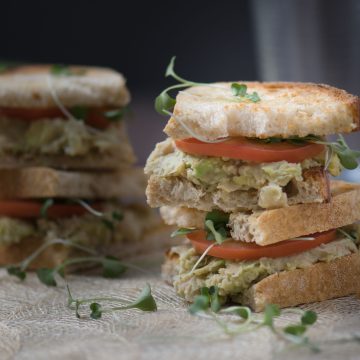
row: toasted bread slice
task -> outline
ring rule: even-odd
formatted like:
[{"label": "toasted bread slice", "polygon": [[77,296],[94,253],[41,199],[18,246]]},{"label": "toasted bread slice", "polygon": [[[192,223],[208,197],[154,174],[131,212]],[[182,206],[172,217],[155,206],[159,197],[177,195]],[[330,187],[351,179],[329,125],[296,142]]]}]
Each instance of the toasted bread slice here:
[{"label": "toasted bread slice", "polygon": [[332,198],[329,203],[319,204],[306,204],[296,205],[285,208],[256,212],[252,214],[238,213],[232,213],[230,216],[230,225],[233,238],[242,240],[255,242],[259,245],[267,245],[292,238],[337,228],[348,225],[360,220],[360,184],[355,184],[338,181],[333,181],[331,184]]},{"label": "toasted bread slice", "polygon": [[[208,191],[186,179],[174,177],[163,177],[152,175],[149,179],[146,191],[148,202],[151,207],[157,207],[166,205],[177,206],[183,206],[204,211],[210,211],[214,209],[218,209],[226,212],[247,211],[261,209],[259,199],[260,190],[253,189],[246,191],[239,190],[229,193],[222,190]],[[303,181],[293,180],[289,186],[284,188],[287,198],[286,205],[292,205],[302,203],[321,203],[329,201],[330,195],[327,176],[323,169],[318,167],[308,169],[303,172]],[[268,204],[261,204],[264,208]],[[280,204],[277,206],[284,206]]]},{"label": "toasted bread slice", "polygon": [[[279,272],[268,276],[256,283],[246,290],[242,299],[242,305],[249,305],[255,312],[264,311],[266,304],[277,304],[282,308],[326,300],[360,293],[360,281],[358,280],[360,275],[360,252],[340,257],[329,262],[319,262],[302,269],[298,269]],[[168,284],[172,285],[179,271],[179,256],[170,251],[166,253],[166,258],[162,268],[162,277]]]},{"label": "toasted bread slice", "polygon": [[245,300],[244,304],[249,306],[258,312],[264,310],[267,304],[278,304],[281,308],[294,306],[302,304],[315,302],[352,295],[360,294],[360,252],[350,255],[338,258],[328,263],[317,263],[305,269],[299,269],[277,273],[267,277],[251,287],[245,294]]},{"label": "toasted bread slice", "polygon": [[130,97],[124,77],[119,73],[110,69],[97,67],[77,66],[71,66],[67,69],[71,74],[67,76],[65,75],[54,75],[51,70],[51,65],[30,65],[15,67],[1,73],[0,78],[0,107],[21,108],[50,108],[57,107],[52,92],[54,92],[63,106],[68,107],[78,106],[99,107],[122,107],[128,104]]},{"label": "toasted bread slice", "polygon": [[[256,211],[252,213],[242,212],[230,213],[230,221],[228,225],[233,239],[250,242],[255,242],[259,245],[267,245],[285,240],[318,232],[321,232],[340,227],[349,225],[360,220],[360,184],[355,184],[338,181],[331,181],[332,200],[328,203],[320,204],[303,204],[277,209],[261,211]],[[206,212],[197,210],[192,208],[173,206],[164,206],[160,208],[160,212],[163,219],[167,224],[190,228],[203,228],[206,214]]]},{"label": "toasted bread slice", "polygon": [[46,198],[70,198],[99,199],[122,198],[122,199],[143,198],[146,185],[146,180],[141,168],[130,168],[115,172],[78,172],[57,170],[52,168],[40,167],[27,167],[29,168],[5,169],[0,169],[0,199],[23,199]]},{"label": "toasted bread slice", "polygon": [[[310,134],[321,136],[339,133],[346,133],[351,132],[359,128],[360,115],[359,98],[339,89],[326,85],[309,83],[263,82],[239,82],[248,85],[248,93],[257,92],[260,98],[258,102],[236,98],[231,93],[231,83],[217,83],[206,86],[197,86],[178,93],[173,115],[164,130],[168,136],[178,139],[197,136],[211,140],[220,138],[241,136],[262,138],[275,137],[306,136]],[[191,129],[194,134],[189,134],[185,127]]]}]

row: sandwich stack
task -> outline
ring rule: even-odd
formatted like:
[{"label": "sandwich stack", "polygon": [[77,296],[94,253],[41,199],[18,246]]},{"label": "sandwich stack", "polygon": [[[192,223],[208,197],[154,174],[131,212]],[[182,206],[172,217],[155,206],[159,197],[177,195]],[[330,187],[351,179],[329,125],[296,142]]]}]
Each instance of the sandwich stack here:
[{"label": "sandwich stack", "polygon": [[329,175],[338,176],[343,168],[355,169],[360,152],[350,150],[340,134],[337,142],[327,142],[326,135],[352,132],[359,128],[359,98],[333,87],[308,83],[268,83],[247,82],[197,85],[179,93],[169,121],[164,131],[170,137],[158,144],[148,159],[145,170],[149,178],[146,192],[149,205],[160,208],[165,223],[180,227],[177,233],[186,237],[183,245],[173,247],[167,252],[163,270],[163,278],[173,285],[177,293],[190,302],[205,287],[217,286],[222,302],[233,302],[251,306],[256,311],[261,311],[269,302],[284,307],[360,293],[360,275],[359,228],[355,223],[360,220],[360,186],[335,180],[329,181]]},{"label": "sandwich stack", "polygon": [[108,254],[124,257],[161,245],[154,240],[165,230],[156,214],[147,208],[143,196],[146,183],[142,170],[134,167],[135,157],[127,136],[123,116],[130,99],[123,75],[109,69],[90,67],[44,66],[22,66],[4,69],[0,75],[0,265],[16,264],[40,249],[29,268],[54,267],[75,254],[86,254],[91,248],[91,254]]}]

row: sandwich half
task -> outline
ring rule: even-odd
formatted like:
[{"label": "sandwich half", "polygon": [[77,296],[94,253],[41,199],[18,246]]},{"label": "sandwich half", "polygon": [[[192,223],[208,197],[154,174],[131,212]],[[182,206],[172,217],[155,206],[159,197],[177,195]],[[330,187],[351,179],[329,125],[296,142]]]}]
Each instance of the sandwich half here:
[{"label": "sandwich half", "polygon": [[[164,225],[156,211],[148,208],[139,192],[144,189],[144,175],[135,169],[127,180],[117,174],[105,174],[73,173],[44,168],[28,168],[24,169],[0,170],[0,173],[12,172],[0,177],[1,196],[0,201],[0,266],[6,266],[18,264],[45,245],[44,250],[39,253],[28,268],[54,267],[71,257],[88,256],[89,252],[100,255],[111,255],[122,259],[148,252],[159,250],[172,243],[169,234],[169,227]],[[12,187],[8,181],[7,176],[22,177]],[[122,180],[124,188],[117,188]],[[19,189],[19,196],[8,197],[15,194]],[[123,195],[120,201],[115,195]],[[131,186],[126,188],[126,182],[130,182]]]},{"label": "sandwich half", "polygon": [[122,118],[130,98],[123,76],[111,69],[80,66],[34,65],[12,67],[0,73],[0,167],[39,166],[67,169],[112,170],[121,167],[127,167],[135,161],[135,156],[127,138],[125,126]]},{"label": "sandwich half", "polygon": [[[359,98],[339,89],[324,85],[305,83],[240,82],[203,84],[188,81],[175,74],[173,58],[165,73],[181,83],[163,91],[156,99],[155,106],[160,113],[170,115],[170,119],[163,131],[170,137],[157,145],[147,161],[145,172],[148,176],[147,197],[150,206],[159,207],[164,221],[179,228],[173,235],[185,235],[185,244],[169,249],[162,272],[164,279],[173,285],[177,294],[189,301],[193,301],[203,287],[217,286],[222,303],[233,302],[251,306],[255,311],[261,311],[269,302],[285,307],[353,294],[360,291],[359,229],[355,222],[360,221],[360,186],[339,182],[330,183],[328,175],[339,176],[343,168],[356,169],[360,152],[350,150],[341,134],[335,142],[327,141],[326,136],[358,130],[360,117]],[[168,91],[186,87],[173,100]]]}]

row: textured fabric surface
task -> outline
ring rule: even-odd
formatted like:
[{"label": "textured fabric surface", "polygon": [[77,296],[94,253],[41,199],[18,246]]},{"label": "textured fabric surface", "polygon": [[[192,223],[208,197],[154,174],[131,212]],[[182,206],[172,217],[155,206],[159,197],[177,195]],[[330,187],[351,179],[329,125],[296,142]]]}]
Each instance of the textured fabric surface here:
[{"label": "textured fabric surface", "polygon": [[[96,360],[127,359],[183,359],[294,359],[360,359],[360,300],[354,296],[310,305],[305,308],[315,310],[319,316],[318,322],[309,332],[310,338],[321,346],[322,352],[313,355],[306,349],[289,349],[277,338],[265,329],[231,338],[226,337],[213,321],[192,316],[188,313],[186,304],[176,296],[172,288],[161,281],[159,273],[161,256],[158,254],[135,260],[135,263],[146,269],[147,273],[131,270],[120,279],[109,280],[93,276],[69,276],[67,280],[75,298],[92,297],[102,295],[119,297],[128,300],[134,299],[146,283],[150,283],[158,306],[157,313],[145,313],[135,310],[106,314],[100,320],[84,319],[77,319],[74,312],[67,308],[67,292],[62,284],[56,288],[50,288],[40,284],[35,275],[29,275],[25,282],[9,277],[4,270],[0,270],[0,360],[17,359],[22,360],[69,359],[73,360],[92,359]],[[279,325],[295,319],[291,314],[278,320]]]}]

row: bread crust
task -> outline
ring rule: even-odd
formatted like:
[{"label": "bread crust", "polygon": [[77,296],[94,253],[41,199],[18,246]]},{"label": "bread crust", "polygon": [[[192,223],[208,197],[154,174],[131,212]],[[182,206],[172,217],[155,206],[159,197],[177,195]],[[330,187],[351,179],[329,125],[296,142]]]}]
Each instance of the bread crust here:
[{"label": "bread crust", "polygon": [[[284,271],[270,275],[255,284],[245,293],[242,305],[250,306],[256,312],[263,311],[267,304],[276,304],[283,308],[341,297],[360,293],[360,252],[338,258],[327,263],[323,262],[319,262],[304,269],[297,269],[288,271]],[[162,278],[172,286],[174,277],[178,274],[178,267],[179,257],[170,252],[166,252],[165,261],[162,267]]]},{"label": "bread crust", "polygon": [[359,129],[360,123],[360,106],[359,97],[350,94],[345,91],[327,85],[310,83],[286,82],[238,82],[247,85],[250,93],[257,91],[261,100],[255,103],[250,101],[236,101],[231,92],[231,83],[217,83],[206,86],[197,86],[178,93],[172,117],[169,121],[164,130],[168,136],[177,139],[192,137],[181,124],[184,124],[199,136],[211,140],[220,138],[241,136],[262,138],[275,137],[306,136],[310,134],[321,136],[339,133],[348,133]]},{"label": "bread crust", "polygon": [[206,214],[206,212],[190,208],[185,207],[173,206],[161,206],[160,209],[160,214],[165,223],[169,225],[176,225],[177,227],[192,228],[203,228]]},{"label": "bread crust", "polygon": [[295,205],[285,208],[255,212],[249,216],[242,213],[234,213],[230,215],[230,224],[233,229],[233,233],[239,232],[239,234],[234,234],[237,238],[241,231],[241,227],[245,225],[253,241],[260,245],[267,245],[292,238],[337,228],[348,225],[360,220],[360,184],[356,184],[339,181],[331,181],[332,200],[328,203],[320,204],[315,203],[311,204],[307,204]]},{"label": "bread crust", "polygon": [[4,72],[0,75],[0,107],[25,108],[42,108],[57,107],[51,94],[47,78],[50,74],[52,87],[60,101],[66,107],[70,107],[79,105],[93,107],[122,107],[127,105],[130,100],[130,95],[126,85],[126,81],[121,74],[111,69],[106,68],[82,66],[70,66],[69,69],[76,75],[66,76],[61,76],[51,75],[51,65],[31,65],[27,66],[18,66]]},{"label": "bread crust", "polygon": [[335,298],[356,294],[360,293],[360,252],[353,254],[338,258],[328,263],[317,263],[307,268],[281,272],[269,276],[252,286],[245,295],[246,300],[245,303],[258,312],[264,310],[266,304],[276,304],[283,308]]},{"label": "bread crust", "polygon": [[23,199],[46,198],[74,198],[97,199],[124,198],[128,199],[137,198],[143,198],[146,185],[146,180],[141,168],[129,168],[122,171],[110,172],[83,172],[65,171],[44,167],[31,167],[27,168],[0,169],[0,199]]}]

